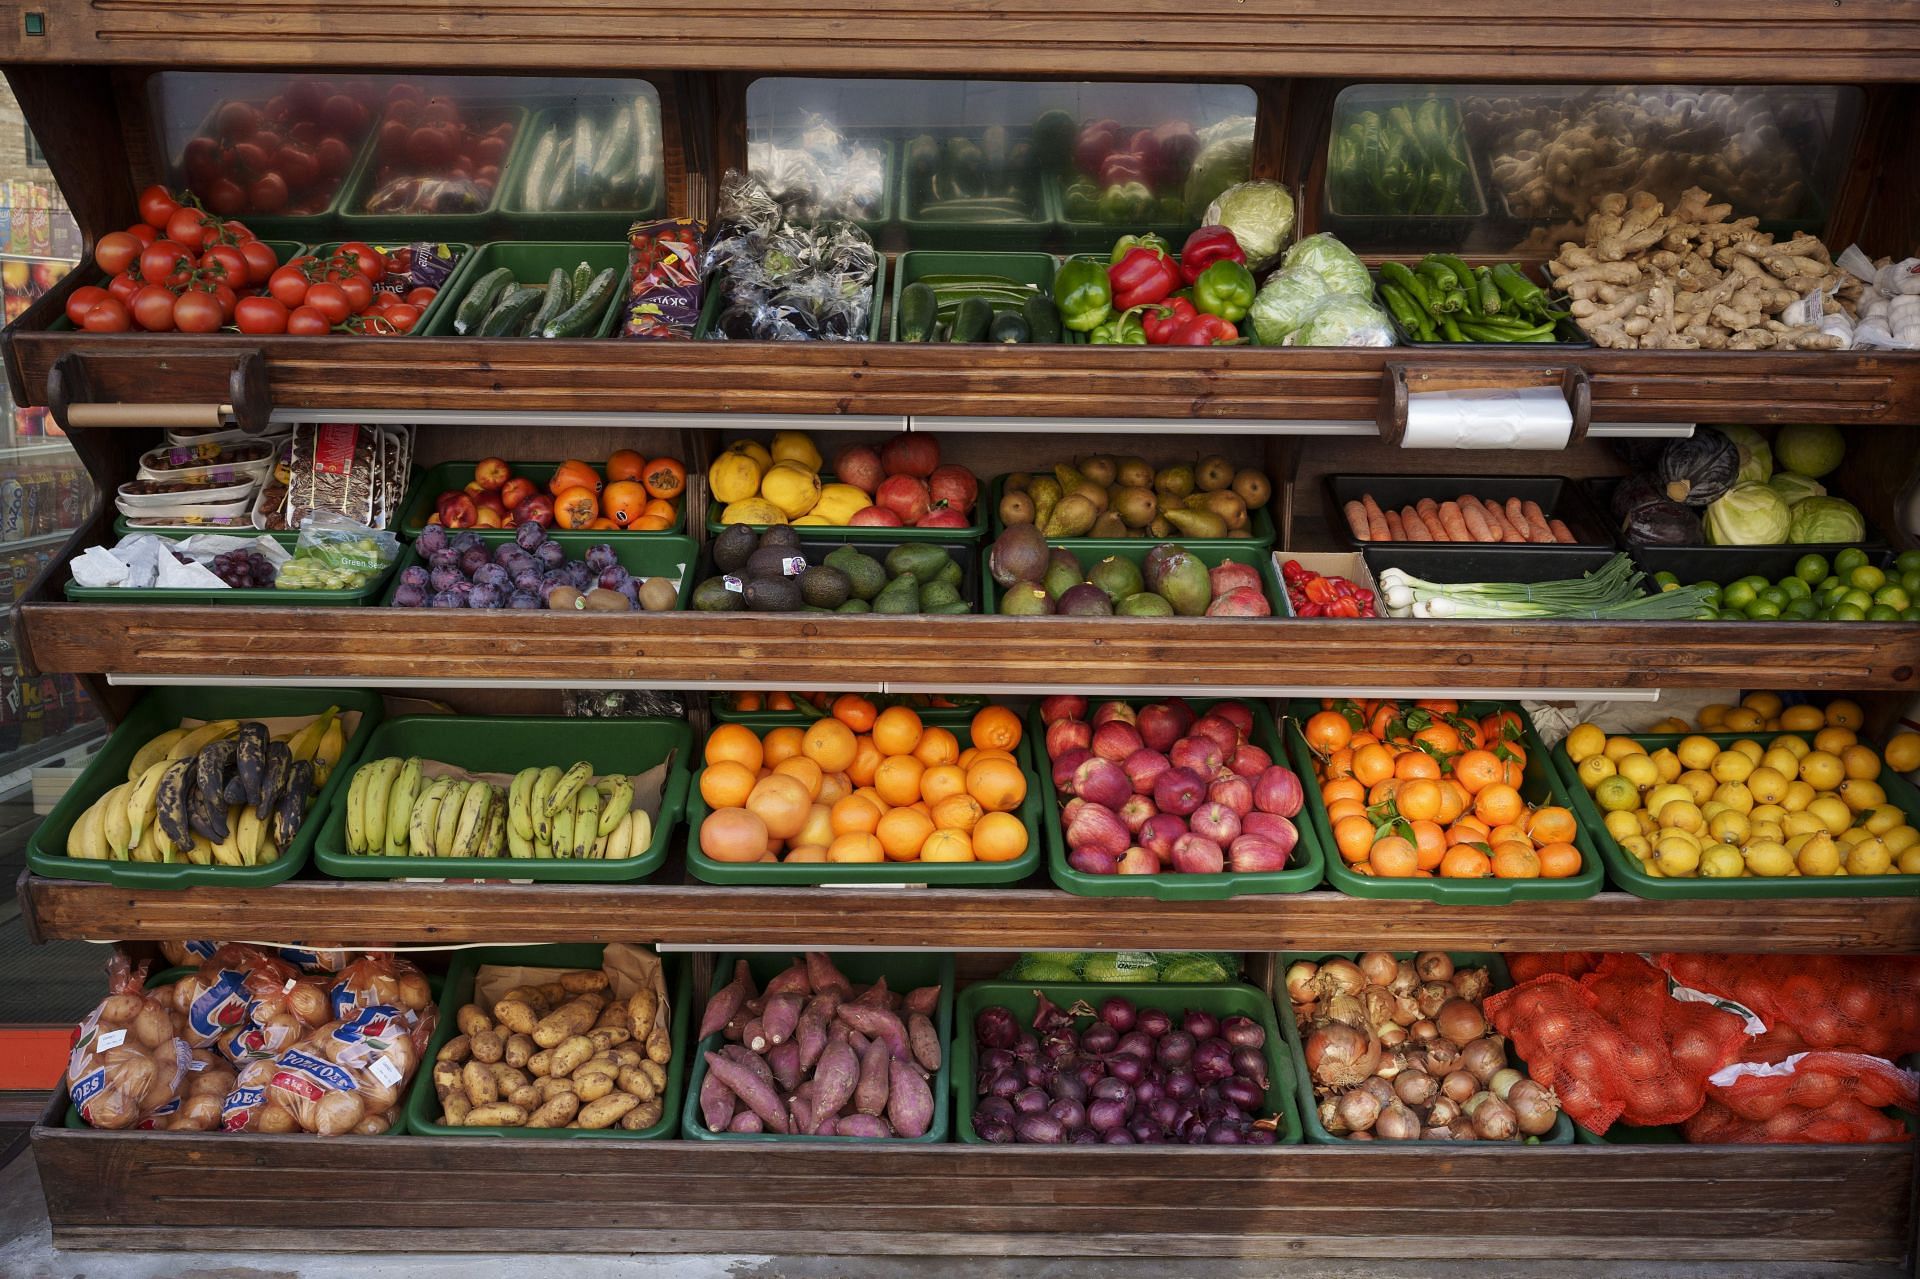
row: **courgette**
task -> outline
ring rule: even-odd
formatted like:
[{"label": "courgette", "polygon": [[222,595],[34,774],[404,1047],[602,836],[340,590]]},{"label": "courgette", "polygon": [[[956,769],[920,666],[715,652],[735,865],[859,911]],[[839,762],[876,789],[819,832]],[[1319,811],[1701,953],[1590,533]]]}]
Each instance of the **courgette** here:
[{"label": "courgette", "polygon": [[904,287],[900,296],[899,315],[900,340],[904,342],[925,342],[932,340],[937,312],[937,300],[934,290],[928,284],[917,282]]},{"label": "courgette", "polygon": [[988,332],[988,340],[995,343],[1006,344],[1016,344],[1029,342],[1032,336],[1030,327],[1024,315],[1017,312],[1007,312],[995,315]]},{"label": "courgette", "polygon": [[1062,339],[1062,329],[1057,305],[1046,294],[1038,294],[1025,301],[1023,311],[1029,330],[1028,341],[1038,344],[1059,344]]},{"label": "courgette", "polygon": [[572,338],[584,336],[600,318],[612,297],[616,283],[622,273],[619,269],[608,267],[595,275],[585,291],[565,310],[546,325],[540,332],[540,336],[547,338]]},{"label": "courgette", "polygon": [[516,286],[505,294],[483,321],[477,335],[483,337],[520,336],[523,328],[540,306],[542,295],[541,290]]},{"label": "courgette", "polygon": [[988,330],[993,318],[992,306],[985,298],[971,296],[961,303],[954,313],[948,341],[964,343],[980,342],[986,340]]},{"label": "courgette", "polygon": [[571,207],[583,207],[590,189],[594,169],[595,153],[593,123],[590,115],[584,108],[575,111],[573,134],[572,179],[570,185]]},{"label": "courgette", "polygon": [[568,208],[573,185],[573,166],[572,161],[574,146],[571,137],[563,137],[550,170],[543,206],[544,211],[558,211]]},{"label": "courgette", "polygon": [[463,335],[474,332],[488,315],[508,287],[514,282],[512,269],[504,267],[498,267],[482,276],[469,290],[458,306],[454,321],[455,332]]},{"label": "courgette", "polygon": [[569,274],[564,267],[555,267],[550,275],[541,306],[534,314],[527,330],[530,334],[537,334],[572,302],[572,291]]},{"label": "courgette", "polygon": [[591,283],[593,271],[589,262],[583,260],[573,270],[570,283],[569,304],[583,295]]}]

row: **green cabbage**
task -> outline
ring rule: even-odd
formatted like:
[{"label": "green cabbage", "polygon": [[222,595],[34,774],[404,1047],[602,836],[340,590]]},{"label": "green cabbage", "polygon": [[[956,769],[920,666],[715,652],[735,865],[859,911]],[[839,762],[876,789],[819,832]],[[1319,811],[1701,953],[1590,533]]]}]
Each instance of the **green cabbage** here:
[{"label": "green cabbage", "polygon": [[1324,283],[1311,272],[1294,272],[1283,270],[1270,277],[1256,295],[1248,316],[1258,343],[1271,346],[1282,345],[1291,334],[1308,320],[1327,294]]},{"label": "green cabbage", "polygon": [[1707,507],[1704,521],[1709,544],[1724,546],[1776,545],[1786,541],[1792,513],[1781,495],[1765,484],[1739,483]]},{"label": "green cabbage", "polygon": [[1192,220],[1202,219],[1216,197],[1233,185],[1248,180],[1250,175],[1254,122],[1252,116],[1236,116],[1199,130],[1201,146],[1187,175],[1183,198],[1186,212]]},{"label": "green cabbage", "polygon": [[1828,496],[1808,496],[1792,506],[1787,541],[1794,543],[1851,543],[1863,540],[1866,534],[1865,520],[1858,509],[1844,499]]},{"label": "green cabbage", "polygon": [[1342,243],[1330,234],[1324,232],[1303,239],[1287,250],[1282,266],[1284,271],[1309,271],[1323,282],[1325,292],[1372,297],[1373,283],[1366,265]]},{"label": "green cabbage", "polygon": [[1807,498],[1826,495],[1827,490],[1818,480],[1790,471],[1778,471],[1766,483],[1785,499],[1791,508]]},{"label": "green cabbage", "polygon": [[1295,211],[1294,200],[1285,185],[1270,181],[1247,181],[1231,186],[1217,196],[1207,208],[1202,224],[1223,226],[1231,231],[1244,253],[1247,267],[1257,273],[1278,258],[1294,229]]},{"label": "green cabbage", "polygon": [[1771,447],[1765,437],[1752,427],[1733,425],[1712,428],[1733,442],[1740,451],[1740,466],[1736,481],[1744,482],[1767,483],[1773,472],[1773,457]]},{"label": "green cabbage", "polygon": [[1777,433],[1773,447],[1776,460],[1785,469],[1816,478],[1823,477],[1839,467],[1845,452],[1844,438],[1838,428],[1825,424],[1796,424],[1782,427]]},{"label": "green cabbage", "polygon": [[1322,300],[1302,325],[1286,338],[1287,345],[1325,347],[1382,347],[1395,345],[1395,335],[1388,315],[1369,299],[1359,296],[1336,294]]}]

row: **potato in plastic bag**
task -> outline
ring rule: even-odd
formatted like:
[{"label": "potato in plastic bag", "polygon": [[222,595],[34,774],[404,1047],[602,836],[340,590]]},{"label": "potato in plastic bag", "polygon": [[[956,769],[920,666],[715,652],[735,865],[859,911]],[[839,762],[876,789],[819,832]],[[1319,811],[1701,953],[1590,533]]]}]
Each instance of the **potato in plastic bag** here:
[{"label": "potato in plastic bag", "polygon": [[273,1056],[331,1017],[328,992],[319,980],[304,975],[292,964],[245,944],[227,944],[173,988],[173,1007],[185,1020],[184,1035],[193,1047],[215,1046],[230,1062]]},{"label": "potato in plastic bag", "polygon": [[92,1128],[127,1129],[176,1108],[192,1054],[189,1046],[177,1036],[171,1011],[163,996],[143,991],[148,966],[132,967],[125,956],[116,952],[108,964],[109,994],[79,1026],[65,1076],[70,1098]]},{"label": "potato in plastic bag", "polygon": [[[390,1122],[430,1036],[435,1017],[388,1005],[376,1005],[357,1010],[348,1018],[330,1023],[276,1057],[262,1106],[283,1109],[302,1130],[323,1135],[384,1131],[374,1120]],[[230,1094],[229,1109],[236,1102]]]},{"label": "potato in plastic bag", "polygon": [[433,1006],[431,989],[425,976],[418,967],[407,961],[386,953],[370,953],[354,961],[341,970],[330,988],[331,1016],[337,1020],[350,1019],[356,1011],[384,1005],[419,1014]]}]

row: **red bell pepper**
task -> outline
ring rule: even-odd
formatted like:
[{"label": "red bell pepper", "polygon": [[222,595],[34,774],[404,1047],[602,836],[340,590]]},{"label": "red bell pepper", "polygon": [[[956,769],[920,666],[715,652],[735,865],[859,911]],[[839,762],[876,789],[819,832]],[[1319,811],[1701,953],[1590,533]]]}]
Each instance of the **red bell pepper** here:
[{"label": "red bell pepper", "polygon": [[1205,313],[1198,313],[1188,319],[1169,336],[1167,345],[1210,345],[1237,341],[1239,337],[1237,326],[1221,317]]},{"label": "red bell pepper", "polygon": [[1182,285],[1179,271],[1172,259],[1156,248],[1136,247],[1110,268],[1109,275],[1115,310],[1126,310],[1162,301]]},{"label": "red bell pepper", "polygon": [[1175,332],[1198,312],[1189,299],[1182,297],[1172,297],[1156,306],[1150,306],[1143,312],[1142,320],[1148,343],[1156,345],[1168,344]]},{"label": "red bell pepper", "polygon": [[1245,264],[1245,254],[1231,230],[1223,226],[1208,226],[1200,228],[1191,234],[1183,246],[1180,256],[1180,269],[1185,282],[1191,286],[1207,267],[1217,261],[1226,260]]}]

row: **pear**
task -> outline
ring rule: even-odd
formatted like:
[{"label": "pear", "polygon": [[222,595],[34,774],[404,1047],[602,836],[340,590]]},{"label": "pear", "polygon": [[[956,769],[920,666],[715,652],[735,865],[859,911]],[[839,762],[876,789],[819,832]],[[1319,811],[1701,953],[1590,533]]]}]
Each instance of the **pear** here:
[{"label": "pear", "polygon": [[1098,454],[1082,459],[1079,463],[1080,473],[1091,482],[1104,486],[1112,485],[1115,481],[1117,464],[1112,455]]},{"label": "pear", "polygon": [[1151,489],[1154,479],[1154,473],[1151,465],[1142,458],[1135,456],[1125,456],[1117,460],[1115,478],[1114,482],[1125,487]]},{"label": "pear", "polygon": [[1110,511],[1116,511],[1128,528],[1139,529],[1147,527],[1158,513],[1159,501],[1149,488],[1138,486],[1123,486],[1113,489],[1110,495]]},{"label": "pear", "polygon": [[1171,508],[1163,513],[1173,527],[1186,537],[1197,538],[1221,538],[1226,536],[1228,529],[1226,521],[1213,511],[1197,511],[1180,508]]},{"label": "pear", "polygon": [[1099,508],[1083,493],[1071,493],[1061,498],[1052,508],[1042,531],[1048,540],[1081,537],[1088,533],[1099,514]]},{"label": "pear", "polygon": [[1195,483],[1200,490],[1210,492],[1229,488],[1236,472],[1231,463],[1219,455],[1211,455],[1202,459],[1194,469]]},{"label": "pear", "polygon": [[1154,481],[1154,487],[1157,492],[1176,501],[1183,499],[1195,490],[1195,477],[1193,468],[1186,465],[1177,465],[1165,468],[1156,474]]},{"label": "pear", "polygon": [[1129,530],[1125,522],[1117,512],[1109,510],[1100,514],[1089,532],[1089,537],[1108,539],[1128,537]]}]

